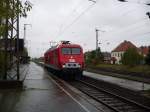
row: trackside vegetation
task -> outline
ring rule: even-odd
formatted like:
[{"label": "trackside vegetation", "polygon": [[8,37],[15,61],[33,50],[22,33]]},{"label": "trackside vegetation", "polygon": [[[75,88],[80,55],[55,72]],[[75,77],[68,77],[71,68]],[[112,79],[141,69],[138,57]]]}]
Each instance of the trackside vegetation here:
[{"label": "trackside vegetation", "polygon": [[101,63],[103,63],[103,58],[104,58],[101,52],[100,48],[99,48],[96,50],[89,51],[84,54],[85,58],[86,65],[97,65]]},{"label": "trackside vegetation", "polygon": [[137,49],[131,48],[129,48],[123,55],[121,61],[121,62],[123,65],[132,66],[139,65],[144,63],[144,57],[138,53]]},{"label": "trackside vegetation", "polygon": [[[20,0],[0,0],[0,40],[3,39],[7,38],[7,35],[6,35],[8,31],[10,31],[13,27],[12,28],[9,24],[5,24],[7,23],[7,20],[14,19],[18,14],[20,18],[21,17],[27,17],[27,12],[31,10],[32,9],[32,5],[29,1],[25,1],[23,2]],[[4,63],[7,63],[8,63],[9,60],[10,62],[9,57],[9,51],[8,54],[8,58],[6,55],[7,61],[7,62],[5,62],[4,60],[5,56],[4,53],[5,55],[4,51],[5,52],[4,48],[4,44],[0,44],[0,76],[1,78],[4,71]]]},{"label": "trackside vegetation", "polygon": [[[149,52],[145,58],[141,53],[140,55],[136,49],[133,49],[129,48],[123,55],[121,60],[121,64],[110,64],[106,63],[103,61],[104,57],[102,56],[98,59],[94,57],[96,57],[96,53],[95,52],[97,51],[89,51],[85,53],[85,55],[86,69],[90,70],[89,69],[89,68],[91,69],[111,71],[115,72],[116,70],[116,72],[121,71],[123,71],[127,73],[138,73],[148,75],[150,75],[150,50],[149,48]],[[100,54],[102,54],[101,52]]]},{"label": "trackside vegetation", "polygon": [[146,64],[149,65],[150,65],[150,48],[149,46],[149,51],[145,59]]}]

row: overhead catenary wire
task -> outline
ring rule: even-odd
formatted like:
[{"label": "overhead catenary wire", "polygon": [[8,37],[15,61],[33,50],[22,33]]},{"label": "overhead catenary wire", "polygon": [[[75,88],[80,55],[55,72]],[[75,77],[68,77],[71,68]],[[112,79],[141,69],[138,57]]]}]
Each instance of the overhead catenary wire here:
[{"label": "overhead catenary wire", "polygon": [[94,3],[91,4],[91,5],[87,7],[84,11],[79,14],[79,16],[78,16],[67,26],[61,31],[63,32],[60,32],[58,36],[63,35],[61,34],[65,34],[63,33],[72,26],[75,22],[79,20],[81,16],[82,16],[96,4]]},{"label": "overhead catenary wire", "polygon": [[133,35],[135,36],[137,35],[139,36],[137,37],[146,35],[150,34],[150,31],[147,32],[138,34]]},{"label": "overhead catenary wire", "polygon": [[[133,23],[134,24],[128,25],[127,27],[122,28],[120,30],[117,30],[118,31],[110,30],[108,35],[117,34],[117,33],[121,33],[121,32],[128,32],[130,30],[134,29],[134,32],[135,30],[138,30],[139,27],[140,29],[145,26],[146,24],[145,22],[148,20],[147,18],[142,18],[142,19],[140,19],[140,20]],[[141,20],[144,20],[144,21],[141,21]],[[137,28],[135,29],[135,27]],[[145,21],[145,22],[144,21]],[[141,22],[142,22],[142,23]],[[144,23],[143,22],[144,22]],[[138,26],[137,26],[138,25]],[[112,32],[112,33],[111,33]],[[107,34],[106,35],[107,35]]]},{"label": "overhead catenary wire", "polygon": [[67,17],[66,16],[59,28],[58,34],[60,34],[61,31],[66,21],[68,21],[68,18],[75,13],[78,8],[83,4],[81,3],[85,1],[84,0],[80,0],[78,3],[72,10]]},{"label": "overhead catenary wire", "polygon": [[[120,34],[120,31],[122,32],[122,31],[131,29],[131,28],[136,26],[137,23],[138,25],[140,20],[140,23],[142,19],[143,20],[145,21],[147,18],[143,18],[139,20],[128,26],[123,28],[120,29],[122,30],[119,30],[118,29],[117,32],[116,31],[115,33],[117,33],[119,32],[118,31],[119,31]],[[125,12],[122,14],[121,15],[119,18],[128,14],[135,11],[135,8],[131,10],[129,10],[126,12]],[[141,5],[141,4],[145,6],[148,4],[141,2],[141,0],[136,1],[138,2],[131,2],[129,3],[134,3],[135,5],[135,3],[139,5]],[[143,24],[137,27],[141,27],[140,28],[144,26]],[[114,32],[114,31],[115,30],[110,30],[112,31],[113,31],[114,34]],[[118,0],[118,1],[119,1],[120,0]],[[125,0],[125,1],[126,1],[127,0]],[[127,2],[128,4],[128,1]],[[137,31],[137,28],[136,29]],[[143,22],[143,21],[142,21],[142,22]]]}]

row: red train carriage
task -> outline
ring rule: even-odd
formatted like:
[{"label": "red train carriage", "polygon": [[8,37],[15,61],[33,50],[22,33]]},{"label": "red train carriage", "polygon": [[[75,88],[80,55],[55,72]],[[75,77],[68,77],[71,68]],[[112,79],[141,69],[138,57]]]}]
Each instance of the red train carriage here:
[{"label": "red train carriage", "polygon": [[59,72],[59,74],[63,74],[63,77],[69,77],[67,78],[71,77],[75,78],[76,77],[80,78],[82,75],[82,74],[84,67],[84,57],[83,50],[81,46],[76,44],[72,44],[68,41],[62,41],[61,44],[58,45],[47,50],[45,54],[44,55],[45,66],[56,72]]}]

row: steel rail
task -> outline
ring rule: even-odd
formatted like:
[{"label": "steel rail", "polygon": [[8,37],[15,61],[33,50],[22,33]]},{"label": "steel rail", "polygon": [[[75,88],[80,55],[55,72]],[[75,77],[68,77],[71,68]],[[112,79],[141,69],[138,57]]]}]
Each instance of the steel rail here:
[{"label": "steel rail", "polygon": [[[146,112],[150,111],[150,108],[138,103],[134,101],[132,101],[124,97],[114,94],[109,92],[94,85],[87,82],[85,82],[82,80],[76,80],[79,84],[80,82],[80,84],[77,88],[81,91],[94,99],[99,102],[103,104],[112,110],[116,112],[126,112],[126,110],[121,110],[121,108],[122,106],[123,108],[123,106],[128,107],[129,110],[127,111],[131,112],[135,110],[136,112],[140,111],[138,112]],[[98,96],[94,96],[94,95],[89,93],[89,91],[86,91],[81,87],[81,83],[87,86],[88,87],[92,90],[94,88],[97,92],[96,94],[98,94],[98,92],[100,93],[104,93],[105,97],[104,96],[102,100],[102,96],[100,99],[100,94],[99,95],[99,99]],[[117,108],[117,104],[111,104],[115,101],[111,101],[111,99],[115,99],[116,101],[120,102],[120,106],[121,105],[121,107],[120,107],[118,107]],[[72,85],[76,87],[76,83],[75,83]],[[105,100],[105,99],[109,99],[110,100]],[[119,108],[120,108],[119,110],[118,108]]]}]

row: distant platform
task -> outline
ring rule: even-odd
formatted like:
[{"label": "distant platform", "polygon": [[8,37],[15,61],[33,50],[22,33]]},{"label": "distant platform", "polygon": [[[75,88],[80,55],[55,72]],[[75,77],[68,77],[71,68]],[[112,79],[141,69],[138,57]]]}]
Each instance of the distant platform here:
[{"label": "distant platform", "polygon": [[104,75],[96,73],[88,72],[84,71],[83,75],[93,78],[97,79],[98,80],[102,80],[106,82],[112,83],[120,86],[124,88],[125,88],[136,91],[149,90],[150,88],[150,84],[140,82],[126,79],[120,78],[109,76]]}]

